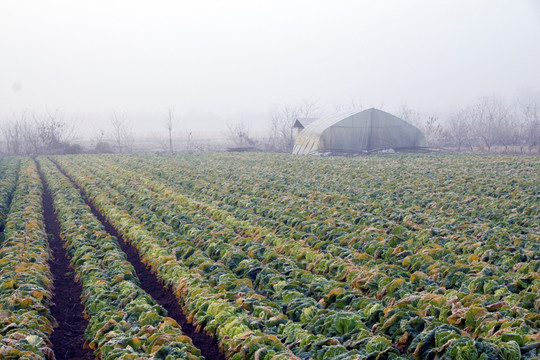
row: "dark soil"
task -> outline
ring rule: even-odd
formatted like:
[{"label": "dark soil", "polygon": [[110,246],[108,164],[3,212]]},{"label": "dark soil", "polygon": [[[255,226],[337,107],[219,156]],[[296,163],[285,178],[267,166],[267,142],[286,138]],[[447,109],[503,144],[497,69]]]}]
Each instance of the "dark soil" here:
[{"label": "dark soil", "polygon": [[59,234],[60,225],[54,212],[52,199],[40,169],[40,176],[44,187],[43,196],[43,212],[45,223],[45,228],[48,235],[49,245],[52,251],[52,257],[49,261],[49,266],[53,276],[54,291],[52,301],[51,314],[56,320],[58,324],[49,338],[57,360],[80,359],[84,360],[95,359],[92,349],[84,348],[84,333],[88,323],[83,314],[84,308],[80,301],[82,290],[80,283],[75,282],[73,273]]},{"label": "dark soil", "polygon": [[73,180],[70,176],[63,171],[57,164],[59,170],[71,180],[81,193],[85,202],[91,209],[94,215],[98,218],[105,228],[108,233],[116,237],[122,250],[126,253],[128,260],[133,266],[140,281],[142,288],[155,299],[157,303],[167,310],[168,316],[176,320],[181,327],[184,334],[192,339],[194,346],[201,350],[201,354],[207,359],[225,360],[224,354],[220,352],[216,341],[211,337],[202,332],[198,332],[194,326],[188,322],[185,315],[174,294],[170,291],[164,288],[157,278],[141,261],[136,249],[121,236],[112,225],[94,206],[87,198],[84,192]]}]

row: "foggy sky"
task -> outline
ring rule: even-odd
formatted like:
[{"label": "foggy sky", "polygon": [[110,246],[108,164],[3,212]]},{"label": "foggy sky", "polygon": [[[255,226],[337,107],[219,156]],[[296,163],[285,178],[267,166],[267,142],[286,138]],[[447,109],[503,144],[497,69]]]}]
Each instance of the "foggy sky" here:
[{"label": "foggy sky", "polygon": [[540,91],[540,0],[463,0],[325,1],[311,0],[149,1],[115,0],[84,1],[0,0],[0,123],[27,109],[40,113],[59,109],[66,121],[76,121],[86,129],[108,128],[112,111],[125,112],[137,131],[161,131],[167,109],[172,107],[180,118],[180,128],[217,130],[227,121],[246,120],[254,127],[263,126],[269,111],[284,103],[293,104],[308,99],[317,100],[321,112],[330,112],[335,104],[360,101],[364,107],[377,107],[393,113],[403,104],[423,113],[434,112],[445,113],[474,102],[481,96],[494,94],[509,99],[524,91]]}]

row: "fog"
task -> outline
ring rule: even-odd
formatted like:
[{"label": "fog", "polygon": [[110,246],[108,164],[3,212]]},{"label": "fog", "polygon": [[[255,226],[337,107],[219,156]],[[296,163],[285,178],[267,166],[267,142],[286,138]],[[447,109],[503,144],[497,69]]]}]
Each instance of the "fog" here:
[{"label": "fog", "polygon": [[435,113],[442,116],[483,96],[494,94],[511,100],[521,92],[538,92],[540,80],[540,2],[536,0],[505,1],[483,0],[436,1],[432,0],[358,1],[273,0],[265,1],[55,1],[1,0],[0,5],[0,122],[9,120],[25,110],[38,113],[58,110],[64,120],[75,123],[82,138],[102,129],[109,129],[113,111],[124,113],[138,134],[165,134],[164,123],[168,109],[173,108],[178,120],[176,131],[223,132],[227,122],[244,120],[254,129],[265,129],[270,111],[286,104],[294,104],[309,99],[316,102],[318,113],[329,113],[338,105],[355,101],[365,107],[376,107],[394,113],[403,103],[425,115]]}]

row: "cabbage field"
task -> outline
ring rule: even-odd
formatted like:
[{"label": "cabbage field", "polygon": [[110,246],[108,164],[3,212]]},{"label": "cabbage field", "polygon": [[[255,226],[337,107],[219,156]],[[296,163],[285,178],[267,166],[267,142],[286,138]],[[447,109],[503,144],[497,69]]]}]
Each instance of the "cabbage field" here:
[{"label": "cabbage field", "polygon": [[[0,165],[0,359],[61,359],[54,335],[64,327],[51,311],[62,286],[79,287],[82,311],[65,309],[68,314],[82,313],[87,324],[82,327],[80,347],[97,359],[321,359],[429,359],[488,360],[539,359],[540,347],[540,157],[489,155],[390,155],[351,158],[331,157],[325,158],[255,153],[227,154],[96,155],[1,159]],[[51,256],[51,215],[74,281],[66,285],[53,275],[59,255]],[[175,304],[166,306],[154,287],[164,288]],[[173,316],[168,306],[179,306],[180,317]],[[146,271],[157,279],[150,287]]]}]

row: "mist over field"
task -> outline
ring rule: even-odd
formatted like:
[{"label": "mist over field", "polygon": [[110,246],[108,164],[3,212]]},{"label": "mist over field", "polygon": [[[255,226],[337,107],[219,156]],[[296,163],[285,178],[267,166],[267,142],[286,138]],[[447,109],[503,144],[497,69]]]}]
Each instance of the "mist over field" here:
[{"label": "mist over field", "polygon": [[15,119],[45,118],[52,114],[62,121],[74,125],[77,139],[86,140],[113,133],[112,120],[120,115],[138,139],[167,137],[166,123],[169,110],[174,110],[174,136],[180,139],[226,137],[231,124],[242,124],[255,136],[266,136],[273,116],[286,107],[294,108],[306,103],[313,104],[309,116],[319,116],[348,108],[363,109],[374,107],[400,116],[412,109],[419,122],[433,116],[443,122],[464,107],[475,104],[483,97],[493,97],[512,105],[519,99],[539,99],[540,67],[540,4],[536,1],[455,1],[448,3],[421,0],[404,2],[393,0],[375,2],[363,1],[197,1],[100,1],[88,2],[23,0],[1,2],[0,7],[0,97],[0,126],[4,127]]}]

